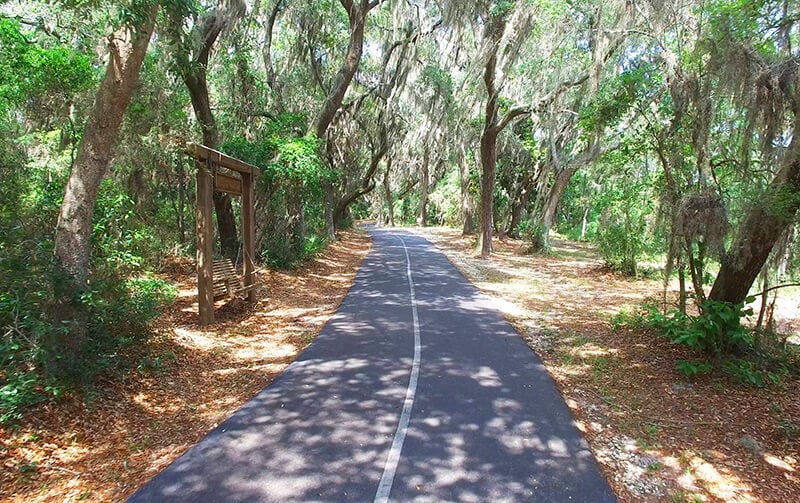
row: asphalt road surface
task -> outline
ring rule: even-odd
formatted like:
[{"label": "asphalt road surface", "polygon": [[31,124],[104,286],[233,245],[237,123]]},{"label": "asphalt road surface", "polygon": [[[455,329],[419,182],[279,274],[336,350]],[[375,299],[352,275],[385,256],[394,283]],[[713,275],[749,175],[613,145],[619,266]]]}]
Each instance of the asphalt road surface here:
[{"label": "asphalt road surface", "polygon": [[574,425],[568,409],[540,361],[484,295],[466,281],[431,243],[403,230],[371,229],[375,242],[343,304],[310,347],[269,386],[133,495],[128,502],[296,502],[313,501],[358,502],[518,502],[616,501],[584,439]]}]

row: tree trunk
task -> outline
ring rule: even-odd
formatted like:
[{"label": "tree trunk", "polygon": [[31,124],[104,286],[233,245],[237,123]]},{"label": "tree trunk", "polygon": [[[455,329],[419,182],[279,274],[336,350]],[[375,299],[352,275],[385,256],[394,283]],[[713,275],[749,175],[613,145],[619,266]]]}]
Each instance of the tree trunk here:
[{"label": "tree trunk", "polygon": [[497,149],[496,151],[497,132],[492,128],[489,130],[484,129],[480,142],[480,152],[482,167],[481,190],[481,222],[480,249],[482,257],[488,257],[493,251],[492,243],[493,225],[493,200],[495,180]]},{"label": "tree trunk", "polygon": [[123,28],[110,38],[110,52],[105,76],[98,89],[65,191],[55,235],[55,253],[62,267],[73,280],[76,287],[82,288],[87,284],[89,259],[91,254],[91,241],[93,213],[99,188],[111,161],[114,143],[121,128],[124,113],[131,99],[153,30],[157,8],[153,7],[147,18],[131,30]]},{"label": "tree trunk", "polygon": [[334,78],[333,83],[315,123],[314,130],[318,138],[325,138],[329,127],[336,113],[339,109],[349,85],[359,66],[363,50],[365,21],[369,8],[369,2],[365,0],[339,0],[343,7],[347,10],[350,28],[350,34],[347,51],[342,65]]},{"label": "tree trunk", "polygon": [[523,210],[527,204],[528,196],[528,192],[526,191],[521,195],[519,199],[511,203],[510,216],[509,223],[503,235],[516,239],[519,238],[519,234],[518,229],[522,219]]},{"label": "tree trunk", "polygon": [[275,4],[270,14],[266,25],[264,45],[262,51],[262,58],[264,63],[266,75],[266,81],[272,93],[273,99],[273,103],[278,113],[282,113],[284,110],[282,95],[283,86],[279,84],[277,74],[274,69],[272,58],[272,50],[274,26],[278,16],[283,8],[283,0],[278,0]]},{"label": "tree trunk", "polygon": [[387,159],[386,168],[384,174],[383,182],[385,195],[386,200],[388,209],[387,210],[388,223],[391,227],[395,227],[394,214],[394,204],[392,192],[391,190],[389,177],[391,170],[392,159],[391,157]]},{"label": "tree trunk", "polygon": [[122,28],[109,39],[109,58],[105,75],[98,89],[65,190],[55,234],[55,254],[60,266],[70,279],[70,283],[61,302],[61,310],[56,315],[62,323],[69,323],[69,336],[55,343],[62,346],[67,356],[77,355],[86,336],[88,317],[84,310],[70,301],[69,297],[75,298],[75,293],[83,291],[88,285],[94,210],[99,189],[112,159],[114,144],[122,125],[124,114],[133,94],[154,27],[157,10],[155,4],[147,16],[135,26]]},{"label": "tree trunk", "polygon": [[[202,42],[202,46],[198,47],[195,54],[189,60],[188,64],[180,68],[181,76],[189,92],[194,112],[201,127],[204,145],[213,149],[218,149],[220,142],[220,136],[211,106],[206,76],[207,65],[211,50],[224,26],[219,16],[228,17],[227,22],[233,22],[244,13],[244,4],[240,2],[231,2],[225,8],[228,12],[222,13],[217,10],[200,20],[197,25],[197,36]],[[215,191],[213,198],[222,253],[225,257],[236,261],[239,247],[237,236],[236,223],[230,195]]]},{"label": "tree trunk", "polygon": [[510,217],[508,225],[503,235],[513,238],[519,238],[518,228],[522,218],[523,213],[528,203],[531,191],[533,190],[534,178],[529,171],[522,175],[521,185],[518,195],[510,203]]},{"label": "tree trunk", "polygon": [[800,114],[795,111],[792,140],[783,160],[781,167],[762,198],[755,202],[750,208],[738,231],[730,250],[725,256],[709,296],[710,300],[726,302],[734,304],[743,302],[778,239],[793,223],[800,204],[800,140],[797,135],[800,131]]},{"label": "tree trunk", "polygon": [[[342,65],[334,78],[333,83],[314,124],[314,132],[319,139],[327,141],[327,133],[336,113],[340,107],[349,85],[359,66],[363,50],[364,33],[366,16],[370,7],[369,0],[340,0],[341,4],[348,13],[350,29],[350,34],[347,51]],[[330,239],[335,239],[335,195],[333,185],[330,181],[324,181],[325,199],[324,216],[327,234]],[[329,163],[333,157],[325,156]]]},{"label": "tree trunk", "polygon": [[591,208],[588,204],[584,209],[582,217],[581,229],[580,240],[583,241],[585,240],[588,222],[588,215]]},{"label": "tree trunk", "polygon": [[[201,126],[204,146],[214,149],[218,149],[220,141],[215,119],[211,107],[205,73],[205,66],[184,71],[182,75],[189,92],[195,114]],[[232,260],[236,260],[238,249],[238,243],[235,217],[230,195],[219,192],[214,192],[213,197],[215,212],[217,216],[217,227],[221,244],[222,254]]]},{"label": "tree trunk", "polygon": [[462,235],[470,235],[475,232],[474,225],[474,204],[470,190],[470,184],[471,180],[470,175],[469,165],[467,161],[464,145],[461,145],[460,170],[460,179],[461,205],[463,221]]},{"label": "tree trunk", "polygon": [[423,158],[423,162],[421,167],[420,196],[419,211],[417,221],[417,225],[423,227],[427,226],[427,208],[430,179],[429,158],[430,156],[428,147],[426,147]]},{"label": "tree trunk", "polygon": [[543,237],[545,250],[549,249],[549,235],[555,220],[556,211],[573,175],[577,172],[578,167],[569,167],[558,171],[554,182],[548,194],[544,209],[542,222],[543,226]]}]

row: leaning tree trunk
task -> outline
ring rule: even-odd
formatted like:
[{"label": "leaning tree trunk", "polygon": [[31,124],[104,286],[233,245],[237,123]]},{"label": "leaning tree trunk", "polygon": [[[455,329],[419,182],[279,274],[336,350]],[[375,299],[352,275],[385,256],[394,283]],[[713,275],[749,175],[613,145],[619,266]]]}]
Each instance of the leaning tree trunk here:
[{"label": "leaning tree trunk", "polygon": [[569,167],[559,171],[556,176],[554,183],[549,192],[544,208],[542,221],[543,227],[543,238],[545,250],[549,249],[549,235],[555,220],[556,211],[573,175],[577,172],[577,167]]},{"label": "leaning tree trunk", "polygon": [[800,140],[797,135],[800,131],[800,113],[796,113],[794,120],[794,135],[778,172],[763,197],[754,203],[747,214],[728,253],[726,254],[709,296],[709,300],[720,301],[735,304],[743,302],[774,246],[784,232],[793,224],[800,205]]},{"label": "leaning tree trunk", "polygon": [[[342,65],[337,73],[315,122],[313,130],[317,138],[323,141],[327,140],[327,133],[336,113],[339,109],[349,86],[359,66],[363,50],[364,33],[367,13],[371,7],[369,0],[340,0],[341,5],[347,10],[350,28],[350,34],[347,51]],[[325,194],[324,218],[326,222],[326,231],[329,238],[335,239],[335,209],[336,201],[333,183],[327,180],[323,180],[323,186]],[[324,157],[330,161],[330,156]]]},{"label": "leaning tree trunk", "polygon": [[[66,295],[71,296],[74,292],[84,290],[88,284],[94,209],[100,185],[107,172],[113,153],[113,147],[121,127],[125,111],[131,99],[155,24],[157,7],[153,6],[148,15],[133,27],[123,27],[109,39],[109,58],[105,75],[98,89],[65,190],[55,234],[55,254],[61,267],[70,279]],[[55,341],[69,354],[76,355],[86,337],[87,321],[69,300],[64,299],[62,309],[57,315],[65,323],[69,324],[69,334],[65,340]]]}]

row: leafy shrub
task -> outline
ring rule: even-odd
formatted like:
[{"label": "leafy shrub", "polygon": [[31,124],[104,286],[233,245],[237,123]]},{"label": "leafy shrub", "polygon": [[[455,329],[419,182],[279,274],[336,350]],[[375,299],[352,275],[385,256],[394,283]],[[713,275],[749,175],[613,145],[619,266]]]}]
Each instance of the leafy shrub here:
[{"label": "leafy shrub", "polygon": [[546,243],[545,228],[543,224],[539,223],[535,223],[529,220],[525,220],[520,223],[519,228],[520,236],[526,241],[530,243],[529,252],[532,253],[546,252]]},{"label": "leafy shrub", "polygon": [[704,360],[695,360],[691,361],[687,360],[678,360],[676,363],[677,370],[686,377],[691,377],[703,374],[707,374],[713,371],[714,367],[712,364]]},{"label": "leafy shrub", "polygon": [[[135,213],[132,201],[110,182],[105,183],[98,201],[93,242],[92,272],[88,289],[79,292],[68,289],[70,282],[58,268],[53,255],[52,226],[63,189],[61,181],[51,182],[31,177],[23,198],[0,217],[0,321],[0,422],[17,420],[26,406],[54,397],[66,388],[89,385],[95,373],[121,365],[120,350],[123,346],[146,339],[150,334],[148,323],[177,293],[174,287],[163,280],[148,277],[128,278],[129,274],[145,265],[152,242]],[[85,319],[87,328],[82,346],[70,352],[65,349],[72,337],[69,324],[57,320]]]},{"label": "leafy shrub", "polygon": [[95,211],[93,233],[93,266],[114,270],[121,274],[130,273],[138,270],[152,258],[156,256],[159,244],[152,231],[138,216],[135,203],[118,184],[109,179],[103,182],[99,190]]},{"label": "leafy shrub", "polygon": [[600,253],[607,266],[617,272],[631,276],[637,276],[637,265],[646,248],[644,223],[633,229],[627,225],[614,223],[601,228],[598,232],[597,240]]},{"label": "leafy shrub", "polygon": [[650,311],[645,308],[644,312],[638,311],[628,311],[624,310],[612,316],[611,323],[612,328],[616,331],[622,328],[636,329],[640,329],[648,325],[644,315]]},{"label": "leafy shrub", "polygon": [[708,354],[715,355],[727,354],[752,349],[753,341],[749,331],[741,323],[741,318],[752,314],[752,309],[744,309],[744,303],[734,305],[729,303],[719,302],[709,300],[701,305],[701,314],[697,316],[690,316],[673,309],[664,316],[656,307],[651,307],[649,312],[646,316],[647,324],[658,330],[665,336],[675,343],[684,345]]},{"label": "leafy shrub", "polygon": [[781,383],[781,377],[787,373],[787,370],[783,367],[773,371],[748,360],[735,358],[725,362],[722,367],[723,371],[739,383],[759,387],[765,387],[770,384],[777,385]]}]

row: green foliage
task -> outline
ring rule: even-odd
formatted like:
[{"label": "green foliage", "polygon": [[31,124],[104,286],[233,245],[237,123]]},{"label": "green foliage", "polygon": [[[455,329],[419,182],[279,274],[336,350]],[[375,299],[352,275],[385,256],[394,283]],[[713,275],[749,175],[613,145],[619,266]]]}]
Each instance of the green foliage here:
[{"label": "green foliage", "polygon": [[[739,384],[761,387],[780,384],[782,377],[788,373],[786,365],[779,360],[773,360],[763,357],[754,351],[753,340],[749,331],[740,324],[741,317],[752,314],[751,309],[743,309],[743,305],[735,305],[707,300],[702,306],[702,314],[695,316],[682,314],[675,309],[663,315],[655,305],[644,305],[640,311],[630,312],[622,312],[612,318],[611,323],[615,330],[622,328],[640,329],[646,327],[652,328],[675,343],[687,346],[707,355],[712,358],[676,361],[676,369],[685,377],[693,377],[712,373],[715,369],[720,370]],[[730,356],[734,354],[748,354],[747,358]]]},{"label": "green foliage", "polygon": [[[92,273],[89,288],[80,292],[66,290],[69,283],[53,260],[52,228],[63,191],[63,181],[31,176],[24,185],[19,185],[19,201],[7,214],[1,215],[0,236],[0,334],[4,335],[0,343],[0,420],[6,422],[18,420],[26,406],[58,396],[66,388],[89,385],[95,373],[123,365],[119,349],[150,336],[148,324],[177,294],[175,287],[158,278],[129,276],[149,263],[145,256],[153,246],[140,220],[136,218],[133,202],[110,180],[103,184],[95,214],[95,234],[93,242]],[[59,326],[56,321],[65,310],[88,320],[88,334],[76,354],[68,358],[64,350],[64,342],[70,339],[69,326]]]},{"label": "green foliage", "polygon": [[147,276],[142,276],[129,278],[125,284],[125,289],[129,292],[130,298],[130,305],[137,314],[147,320],[154,319],[160,312],[161,308],[174,302],[178,295],[178,291],[175,285],[160,278]]},{"label": "green foliage", "polygon": [[124,190],[111,179],[107,179],[102,183],[95,208],[93,235],[93,258],[95,267],[101,267],[116,271],[121,274],[138,270],[152,257],[156,255],[158,243],[154,236],[152,227],[146,226],[138,216],[135,202]]},{"label": "green foliage", "polygon": [[291,268],[298,264],[320,246],[324,246],[324,241],[319,236],[324,234],[322,181],[336,177],[320,156],[321,141],[312,134],[306,135],[302,133],[307,129],[304,117],[296,114],[282,114],[268,122],[261,137],[253,142],[240,137],[232,139],[221,146],[222,150],[230,155],[259,167],[261,174],[257,189],[266,209],[266,218],[261,222],[263,231],[259,253],[261,258],[272,267]]},{"label": "green foliage", "polygon": [[586,131],[593,131],[607,126],[616,125],[639,100],[644,101],[652,98],[655,91],[661,84],[661,77],[656,66],[649,63],[642,63],[637,66],[626,70],[609,79],[602,82],[596,98],[580,111],[579,126]]},{"label": "green foliage", "polygon": [[491,16],[496,18],[499,17],[504,17],[508,15],[514,8],[515,4],[515,0],[496,0],[491,4],[490,13]]},{"label": "green foliage", "polygon": [[693,377],[697,375],[707,374],[713,371],[714,367],[712,364],[704,360],[678,360],[676,363],[677,370],[686,377]]},{"label": "green foliage", "polygon": [[0,17],[0,113],[6,112],[10,107],[22,105],[34,98],[47,93],[57,95],[60,99],[67,100],[75,92],[86,89],[93,81],[94,75],[90,59],[65,46],[46,48],[28,39],[34,34],[23,32],[18,21]]},{"label": "green foliage", "polygon": [[454,85],[452,77],[449,71],[446,71],[437,66],[429,65],[424,68],[422,74],[422,79],[433,91],[434,95],[439,97],[449,104],[452,103],[454,95]]},{"label": "green foliage", "polygon": [[734,358],[724,362],[721,370],[741,384],[759,387],[765,387],[769,385],[780,385],[782,376],[788,373],[786,368],[782,367],[774,371],[768,369],[752,361],[744,359]]},{"label": "green foliage", "polygon": [[710,355],[718,356],[753,349],[753,340],[751,334],[741,323],[741,317],[752,315],[752,308],[745,309],[743,304],[734,305],[727,303],[708,300],[701,305],[701,314],[696,316],[687,315],[675,310],[663,315],[656,307],[650,307],[646,317],[647,324],[661,333],[675,343],[684,345]]},{"label": "green foliage", "polygon": [[458,169],[450,169],[429,195],[428,208],[428,215],[429,223],[436,224],[440,224],[452,227],[457,227],[461,221],[461,203],[459,195],[460,193],[460,174]]},{"label": "green foliage", "polygon": [[613,223],[602,228],[598,233],[598,243],[601,254],[607,266],[617,272],[631,276],[636,276],[638,271],[638,260],[646,249],[646,242],[645,226],[642,221],[635,221],[630,218],[626,218],[623,224]]},{"label": "green foliage", "polygon": [[522,239],[530,243],[529,253],[547,252],[546,247],[546,243],[545,228],[543,224],[539,222],[535,222],[531,220],[523,220],[520,224],[519,229],[520,235]]},{"label": "green foliage", "polygon": [[221,146],[222,150],[232,156],[262,168],[262,176],[265,183],[279,183],[298,182],[304,184],[315,184],[323,177],[334,176],[326,168],[320,157],[320,150],[321,141],[312,134],[300,135],[300,131],[305,130],[303,117],[296,114],[283,114],[270,121],[263,136],[258,140],[251,142],[241,137],[231,139]]},{"label": "green foliage", "polygon": [[601,209],[596,238],[601,255],[608,266],[615,271],[632,276],[638,275],[638,261],[654,249],[654,241],[648,225],[648,219],[653,213],[653,200],[650,196],[650,188],[649,184],[651,175],[644,165],[630,164],[627,158],[629,151],[625,147],[609,155],[604,160],[607,169],[612,171],[613,175],[604,189],[597,198],[596,205]]}]

